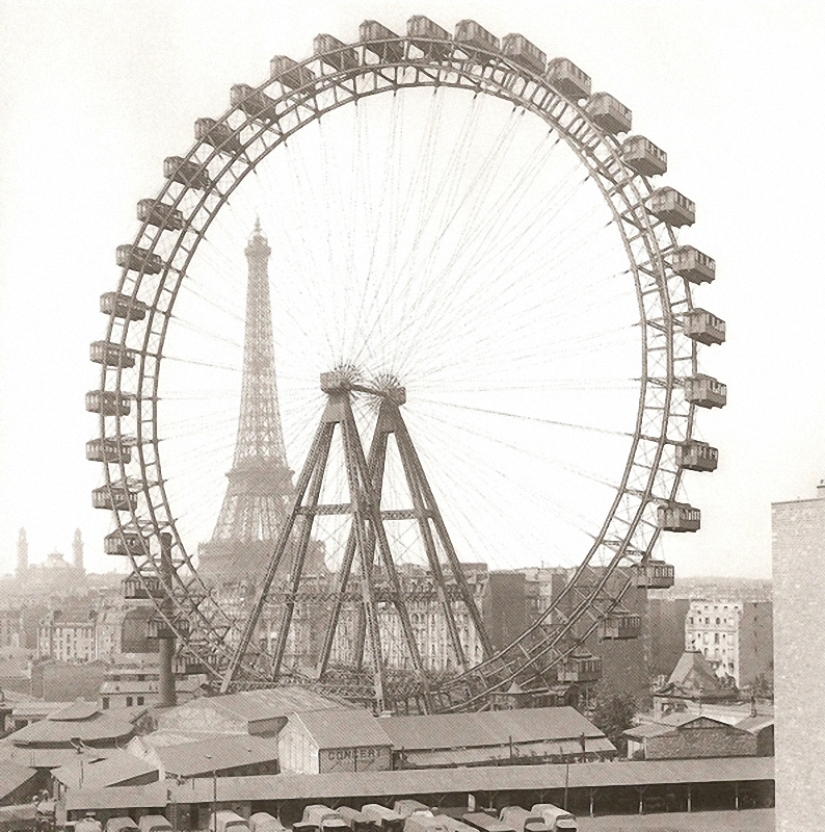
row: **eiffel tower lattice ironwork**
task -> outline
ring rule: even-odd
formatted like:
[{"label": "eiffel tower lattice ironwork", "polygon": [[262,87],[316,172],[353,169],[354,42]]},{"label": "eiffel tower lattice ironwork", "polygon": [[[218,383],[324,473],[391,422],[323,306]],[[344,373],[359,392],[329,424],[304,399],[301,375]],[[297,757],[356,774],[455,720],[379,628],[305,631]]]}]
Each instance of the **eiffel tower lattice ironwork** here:
[{"label": "eiffel tower lattice ironwork", "polygon": [[242,387],[238,428],[232,469],[227,473],[228,485],[211,540],[199,546],[199,572],[208,580],[225,582],[253,578],[264,570],[286,515],[286,506],[293,489],[292,472],[288,467],[278,402],[267,260],[272,252],[257,220],[245,250],[248,265]]}]

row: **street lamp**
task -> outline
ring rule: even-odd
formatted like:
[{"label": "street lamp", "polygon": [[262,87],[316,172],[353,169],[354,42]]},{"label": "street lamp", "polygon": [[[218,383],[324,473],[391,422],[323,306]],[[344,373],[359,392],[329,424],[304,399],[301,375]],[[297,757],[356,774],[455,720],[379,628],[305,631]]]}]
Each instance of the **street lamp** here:
[{"label": "street lamp", "polygon": [[217,832],[217,823],[215,817],[216,813],[217,793],[217,784],[216,769],[213,760],[213,756],[210,754],[206,754],[205,756],[212,766],[212,802],[210,828],[211,832]]}]

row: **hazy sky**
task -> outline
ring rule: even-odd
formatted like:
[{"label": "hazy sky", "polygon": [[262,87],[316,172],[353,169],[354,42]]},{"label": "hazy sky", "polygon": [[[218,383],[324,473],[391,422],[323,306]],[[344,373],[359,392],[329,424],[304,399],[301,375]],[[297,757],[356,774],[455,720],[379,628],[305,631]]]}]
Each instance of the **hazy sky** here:
[{"label": "hazy sky", "polygon": [[667,2],[431,2],[87,2],[0,2],[0,396],[0,572],[13,570],[18,529],[25,526],[34,563],[55,547],[68,554],[76,526],[85,534],[87,568],[100,570],[112,566],[99,551],[107,523],[90,508],[90,490],[99,483],[98,467],[84,461],[84,445],[97,426],[83,408],[83,394],[96,386],[98,374],[88,359],[88,344],[105,333],[97,297],[116,286],[115,247],[134,238],[134,202],[158,191],[162,158],[188,150],[195,118],[224,112],[232,83],[260,83],[274,53],[304,58],[321,30],[352,42],[362,19],[375,18],[400,33],[411,14],[427,14],[447,28],[470,16],[495,33],[522,32],[552,56],[568,56],[634,111],[634,132],[644,132],[669,153],[668,181],[697,202],[696,245],[717,260],[717,281],[702,289],[701,304],[728,321],[728,344],[704,351],[702,368],[730,386],[727,408],[701,415],[701,435],[721,450],[720,468],[713,476],[687,475],[686,496],[704,512],[702,533],[666,542],[665,552],[681,574],[770,575],[770,502],[811,496],[825,473],[825,282],[816,240],[822,238],[821,110],[825,17],[821,3]]}]

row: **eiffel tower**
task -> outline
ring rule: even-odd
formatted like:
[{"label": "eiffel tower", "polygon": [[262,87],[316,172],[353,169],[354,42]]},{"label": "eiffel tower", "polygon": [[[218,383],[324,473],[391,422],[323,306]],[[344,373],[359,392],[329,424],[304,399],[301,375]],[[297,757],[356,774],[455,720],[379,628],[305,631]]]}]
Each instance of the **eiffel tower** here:
[{"label": "eiffel tower", "polygon": [[228,473],[227,491],[210,541],[199,546],[199,574],[211,583],[233,583],[253,579],[264,571],[285,518],[289,500],[293,491],[292,474],[287,462],[277,394],[268,273],[268,261],[271,250],[260,226],[257,220],[245,250],[248,265],[242,387],[237,437],[232,468]]}]

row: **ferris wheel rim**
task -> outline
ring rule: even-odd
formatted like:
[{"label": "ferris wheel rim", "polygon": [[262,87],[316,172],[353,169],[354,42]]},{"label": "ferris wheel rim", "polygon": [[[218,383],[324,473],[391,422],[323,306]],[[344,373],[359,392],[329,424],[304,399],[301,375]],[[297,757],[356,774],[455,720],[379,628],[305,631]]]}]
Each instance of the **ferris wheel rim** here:
[{"label": "ferris wheel rim", "polygon": [[[395,71],[394,83],[367,93],[356,93],[312,114],[252,159],[247,155],[248,148],[272,130],[272,125],[243,111],[239,105],[232,105],[215,124],[230,126],[231,138],[238,139],[239,148],[228,155],[205,139],[197,140],[182,161],[197,163],[203,172],[219,158],[220,171],[203,193],[179,234],[169,259],[164,265],[155,300],[147,310],[151,320],[158,316],[162,323],[157,333],[147,324],[145,328],[144,347],[139,353],[140,371],[136,394],[127,391],[124,395],[133,395],[139,408],[148,402],[151,413],[149,418],[138,418],[135,446],[140,460],[141,486],[149,515],[148,522],[154,533],[168,528],[174,536],[174,544],[178,559],[174,575],[179,590],[187,594],[193,586],[207,590],[177,530],[161,471],[157,414],[159,374],[167,328],[171,319],[174,301],[191,262],[212,221],[241,182],[273,151],[291,135],[329,112],[368,96],[403,89],[427,87],[452,87],[501,98],[538,115],[560,133],[585,165],[584,149],[573,147],[570,133],[563,130],[559,121],[550,122],[549,116],[523,95],[519,97],[514,91],[515,84],[521,81],[523,89],[543,87],[543,102],[553,98],[563,114],[570,111],[588,137],[598,137],[597,145],[617,167],[626,180],[621,189],[615,181],[616,193],[621,193],[627,211],[645,217],[647,224],[644,243],[651,251],[651,260],[660,275],[665,299],[661,306],[662,315],[668,322],[668,365],[664,388],[666,396],[664,410],[663,428],[656,440],[655,469],[659,464],[663,448],[669,443],[667,425],[670,419],[671,396],[678,383],[673,366],[672,345],[674,313],[667,290],[675,275],[669,274],[653,226],[668,237],[672,248],[676,244],[672,228],[661,220],[652,221],[645,203],[652,191],[648,178],[629,170],[621,161],[619,141],[595,126],[583,107],[565,98],[541,77],[499,54],[488,52],[484,59],[496,65],[492,71],[488,65],[470,59],[458,63],[454,59],[435,66],[408,58],[409,49],[405,48],[402,59],[376,64],[359,63],[357,68],[323,74],[299,89],[285,90],[276,102],[291,101],[296,112],[303,104],[295,97],[302,88],[311,89],[317,105],[318,94],[334,89],[337,98],[341,87],[349,81],[355,90],[357,78],[376,77],[379,71]],[[579,567],[579,571],[585,569],[608,533],[608,527],[622,499],[626,494],[639,442],[643,439],[642,426],[647,390],[650,383],[647,364],[648,342],[644,306],[640,303],[643,367],[638,408],[632,446],[616,496],[596,541]],[[217,204],[206,211],[209,220],[197,229],[182,266],[173,268],[170,263],[181,249],[185,250],[184,241],[195,216],[215,193],[219,194]],[[132,244],[153,252],[165,229],[160,225],[152,238],[152,225],[144,221]],[[161,204],[165,196],[172,194],[172,207],[177,207],[192,189],[184,185],[176,195],[173,180],[169,177],[154,200]],[[640,500],[634,526],[642,521],[642,511],[651,501],[655,474],[652,470]],[[122,443],[128,435],[122,430],[121,415],[116,416],[114,437],[106,429],[105,417],[100,415],[101,438],[113,438]],[[177,283],[166,309],[157,308],[169,274],[177,274]],[[108,368],[104,364],[101,376],[101,390],[107,390],[107,373],[113,372],[115,376],[114,390],[121,394],[122,367]],[[132,508],[126,521],[116,512],[118,529],[139,527],[144,519]],[[147,552],[142,556],[128,553],[133,566],[139,573],[153,556]],[[694,409],[691,403],[684,415],[684,438],[691,437]],[[631,536],[628,532],[610,564],[631,558],[625,552]],[[132,270],[124,266],[117,290],[127,295]],[[337,49],[308,59],[298,65],[307,68],[327,56],[341,53],[344,49]],[[415,72],[416,83],[400,83],[398,76],[401,69]],[[129,478],[128,463],[114,462],[122,483]],[[672,499],[678,487],[681,471],[673,473],[671,492],[658,498]],[[131,296],[136,299],[145,273],[142,268],[134,280]],[[278,78],[270,78],[252,91],[261,94],[277,83]],[[143,379],[152,376],[151,395],[141,395]],[[108,462],[104,464],[107,485],[111,488],[115,482]],[[232,169],[246,155],[248,166],[239,175]],[[634,267],[634,279],[638,295],[641,289],[637,263],[629,258]],[[492,77],[500,69],[511,87],[507,88]],[[602,193],[616,217],[619,211],[602,188]],[[121,346],[125,348],[129,325],[122,327]],[[691,349],[691,370],[695,373],[696,351],[694,344]],[[111,338],[115,329],[112,315],[106,337]],[[652,529],[650,547],[655,543],[659,530]],[[687,309],[691,306],[689,287],[685,284]],[[422,81],[420,69],[426,69],[431,79]],[[231,185],[223,191],[218,185],[227,178]],[[146,460],[146,448],[152,448],[154,460]],[[159,490],[160,500],[151,498],[150,489]],[[151,434],[148,439],[143,439],[145,421]],[[154,480],[146,476],[150,468],[158,473]],[[251,128],[254,133],[240,141],[243,134]],[[141,245],[148,239],[152,242],[148,248]],[[459,77],[455,83],[449,82],[452,75]],[[407,38],[399,38],[397,42],[406,44]],[[377,40],[373,44],[397,41]],[[149,346],[154,338],[154,352]],[[627,199],[625,187],[632,197]],[[238,123],[232,127],[233,116]],[[462,80],[470,85],[462,87]]]}]

